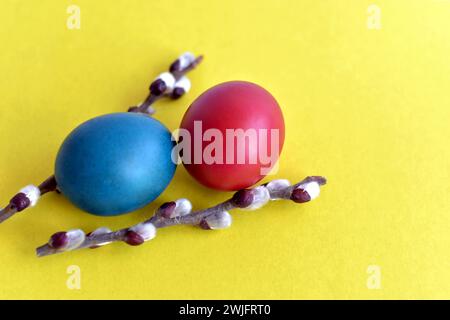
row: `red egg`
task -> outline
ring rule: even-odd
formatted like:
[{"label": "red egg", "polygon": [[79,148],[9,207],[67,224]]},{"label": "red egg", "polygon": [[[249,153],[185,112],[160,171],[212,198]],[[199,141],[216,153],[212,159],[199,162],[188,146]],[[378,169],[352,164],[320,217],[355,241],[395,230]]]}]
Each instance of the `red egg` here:
[{"label": "red egg", "polygon": [[285,128],[282,112],[277,102],[271,94],[263,88],[253,83],[241,81],[231,81],[214,86],[205,92],[195,100],[185,113],[180,126],[180,142],[178,146],[183,163],[189,173],[198,181],[208,187],[221,190],[237,190],[249,187],[263,178],[276,164],[283,146],[285,134]]}]

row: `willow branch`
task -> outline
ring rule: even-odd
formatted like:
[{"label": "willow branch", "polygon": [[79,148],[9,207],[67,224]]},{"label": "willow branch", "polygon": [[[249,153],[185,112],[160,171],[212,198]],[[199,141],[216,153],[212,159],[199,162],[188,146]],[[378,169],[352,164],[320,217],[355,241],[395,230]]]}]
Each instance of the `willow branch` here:
[{"label": "willow branch", "polygon": [[196,68],[203,60],[203,55],[196,57],[189,52],[182,54],[182,55],[169,66],[169,71],[161,74],[152,82],[149,88],[149,93],[146,99],[139,105],[130,107],[128,111],[133,112],[143,113],[151,115],[155,113],[155,110],[152,106],[155,102],[163,98],[178,99],[189,91],[191,86],[189,79],[185,75],[190,71]]},{"label": "willow branch", "polygon": [[229,199],[215,206],[202,210],[192,211],[192,204],[186,199],[179,199],[175,201],[165,203],[158,208],[152,217],[132,227],[112,231],[105,227],[100,228],[86,235],[82,230],[76,229],[65,232],[58,232],[52,235],[48,243],[36,249],[37,256],[41,257],[73,250],[87,248],[96,248],[114,242],[124,242],[132,246],[140,245],[156,236],[156,229],[177,225],[195,225],[207,230],[228,228],[231,224],[231,217],[228,211],[235,209],[255,210],[263,206],[270,200],[289,200],[299,203],[311,201],[319,195],[321,186],[326,184],[326,178],[318,176],[310,176],[298,183],[292,185],[286,180],[276,180],[252,189],[244,189],[237,192]]},{"label": "willow branch", "polygon": [[37,187],[33,185],[29,185],[23,188],[13,197],[11,199],[8,205],[4,209],[0,210],[0,224],[17,213],[22,211],[28,208],[36,205],[40,197],[45,194],[51,192],[56,191],[57,189],[56,181],[54,176],[51,176]]}]

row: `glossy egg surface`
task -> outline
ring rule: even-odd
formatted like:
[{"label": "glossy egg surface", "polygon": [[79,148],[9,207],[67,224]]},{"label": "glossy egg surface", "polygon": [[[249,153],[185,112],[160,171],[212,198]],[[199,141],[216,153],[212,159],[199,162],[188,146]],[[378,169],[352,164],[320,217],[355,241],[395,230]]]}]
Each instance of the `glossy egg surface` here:
[{"label": "glossy egg surface", "polygon": [[[263,178],[276,164],[284,143],[285,127],[282,112],[276,100],[267,90],[256,84],[243,81],[232,81],[219,84],[209,89],[197,98],[187,110],[179,127],[190,132],[190,156],[186,158],[186,153],[183,149],[183,163],[189,173],[198,181],[208,187],[220,190],[237,190],[251,186]],[[227,144],[230,142],[228,131],[233,132],[237,135],[240,131],[249,134],[241,145],[236,138],[232,144]],[[254,133],[257,139],[250,140],[250,133]],[[266,141],[260,137],[262,133],[266,133]],[[270,155],[272,160],[268,160],[263,155]],[[213,142],[216,147],[211,147]]]},{"label": "glossy egg surface", "polygon": [[55,177],[60,191],[76,206],[90,213],[103,216],[118,215],[136,210],[148,204],[160,195],[170,182],[173,177],[176,167],[171,158],[171,153],[174,143],[171,138],[171,134],[165,126],[158,121],[146,115],[135,113],[115,113],[97,117],[82,124],[73,131],[64,141],[57,155],[55,166]]}]

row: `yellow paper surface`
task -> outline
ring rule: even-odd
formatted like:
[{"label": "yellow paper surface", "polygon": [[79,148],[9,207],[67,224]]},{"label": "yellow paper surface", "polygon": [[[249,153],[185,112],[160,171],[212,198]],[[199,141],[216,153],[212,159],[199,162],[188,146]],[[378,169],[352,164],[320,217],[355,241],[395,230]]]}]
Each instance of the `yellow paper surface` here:
[{"label": "yellow paper surface", "polygon": [[[65,136],[81,122],[105,113],[122,111],[144,99],[150,81],[184,50],[205,54],[205,62],[189,76],[194,88],[181,100],[158,102],[156,118],[175,130],[189,104],[203,91],[220,82],[235,79],[253,81],[267,88],[278,99],[286,119],[286,140],[277,175],[266,179],[287,178],[294,182],[310,174],[326,176],[330,181],[316,201],[301,205],[281,200],[255,212],[233,212],[233,226],[228,230],[209,232],[182,226],[160,230],[153,241],[135,249],[118,243],[98,250],[87,250],[39,259],[34,256],[34,248],[42,244],[56,231],[78,228],[88,231],[104,225],[113,228],[129,226],[149,217],[160,203],[187,196],[199,210],[225,199],[231,194],[209,190],[196,183],[180,165],[170,187],[152,204],[137,213],[106,219],[81,212],[60,195],[52,194],[43,198],[37,206],[0,225],[0,298],[173,298],[180,299],[255,298],[259,299],[336,298],[450,298],[450,205],[449,201],[450,75],[450,1],[426,0],[366,1],[362,0],[294,1],[190,0],[182,1],[128,0],[24,1],[3,0],[0,12],[0,203],[6,205],[10,197],[28,183],[38,184],[52,173],[54,157]],[[67,8],[74,3],[81,9],[80,29],[67,28]],[[71,276],[79,267],[81,289],[74,288]]]}]

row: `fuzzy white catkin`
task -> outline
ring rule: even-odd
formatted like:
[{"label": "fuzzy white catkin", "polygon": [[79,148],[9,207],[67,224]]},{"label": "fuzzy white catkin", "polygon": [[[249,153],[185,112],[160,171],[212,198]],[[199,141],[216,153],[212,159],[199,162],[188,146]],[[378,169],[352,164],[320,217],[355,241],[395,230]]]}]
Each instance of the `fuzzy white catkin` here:
[{"label": "fuzzy white catkin", "polygon": [[270,195],[268,190],[267,188],[263,186],[258,186],[260,187],[257,187],[252,190],[253,196],[253,200],[252,204],[244,209],[245,210],[255,210],[260,208],[266,204],[270,199]]},{"label": "fuzzy white catkin", "polygon": [[173,90],[176,81],[174,76],[169,72],[163,72],[165,73],[161,73],[157,78],[163,80],[167,87],[166,92],[170,92]]},{"label": "fuzzy white catkin", "polygon": [[279,179],[269,182],[266,186],[270,193],[280,191],[290,186],[291,184],[289,180],[285,179]]},{"label": "fuzzy white catkin", "polygon": [[315,181],[298,186],[307,192],[310,197],[311,201],[312,200],[316,198],[320,195],[320,185]]},{"label": "fuzzy white catkin", "polygon": [[180,68],[183,69],[184,69],[190,65],[195,59],[195,55],[189,52],[186,52],[181,55],[180,55],[178,59],[180,63]]},{"label": "fuzzy white catkin", "polygon": [[66,250],[71,250],[79,247],[84,241],[86,236],[85,235],[84,231],[80,229],[74,229],[66,232],[66,235],[68,239],[67,245],[63,248]]},{"label": "fuzzy white catkin", "polygon": [[30,201],[30,206],[33,207],[36,205],[41,195],[40,189],[37,187],[33,185],[28,185],[20,190],[20,193],[22,193],[26,195],[26,196]]},{"label": "fuzzy white catkin", "polygon": [[136,232],[138,234],[146,241],[153,239],[156,235],[156,230],[155,226],[151,223],[147,222],[148,223],[140,223],[130,228],[129,230]]},{"label": "fuzzy white catkin", "polygon": [[232,222],[232,218],[230,214],[226,211],[221,211],[205,218],[206,223],[207,223],[209,228],[214,230],[217,229],[222,229],[230,227]]},{"label": "fuzzy white catkin", "polygon": [[[91,236],[96,236],[109,233],[112,232],[109,228],[105,227],[101,227],[95,230],[91,233]],[[105,242],[96,244],[96,246],[103,246],[108,244],[111,243],[110,240],[109,242]]]},{"label": "fuzzy white catkin", "polygon": [[190,91],[191,87],[191,83],[189,79],[185,76],[183,76],[175,83],[175,87],[183,89],[185,93],[188,93]]},{"label": "fuzzy white catkin", "polygon": [[171,218],[182,216],[184,216],[192,212],[192,205],[190,201],[188,199],[182,198],[175,201],[176,205],[174,210],[171,216]]}]

